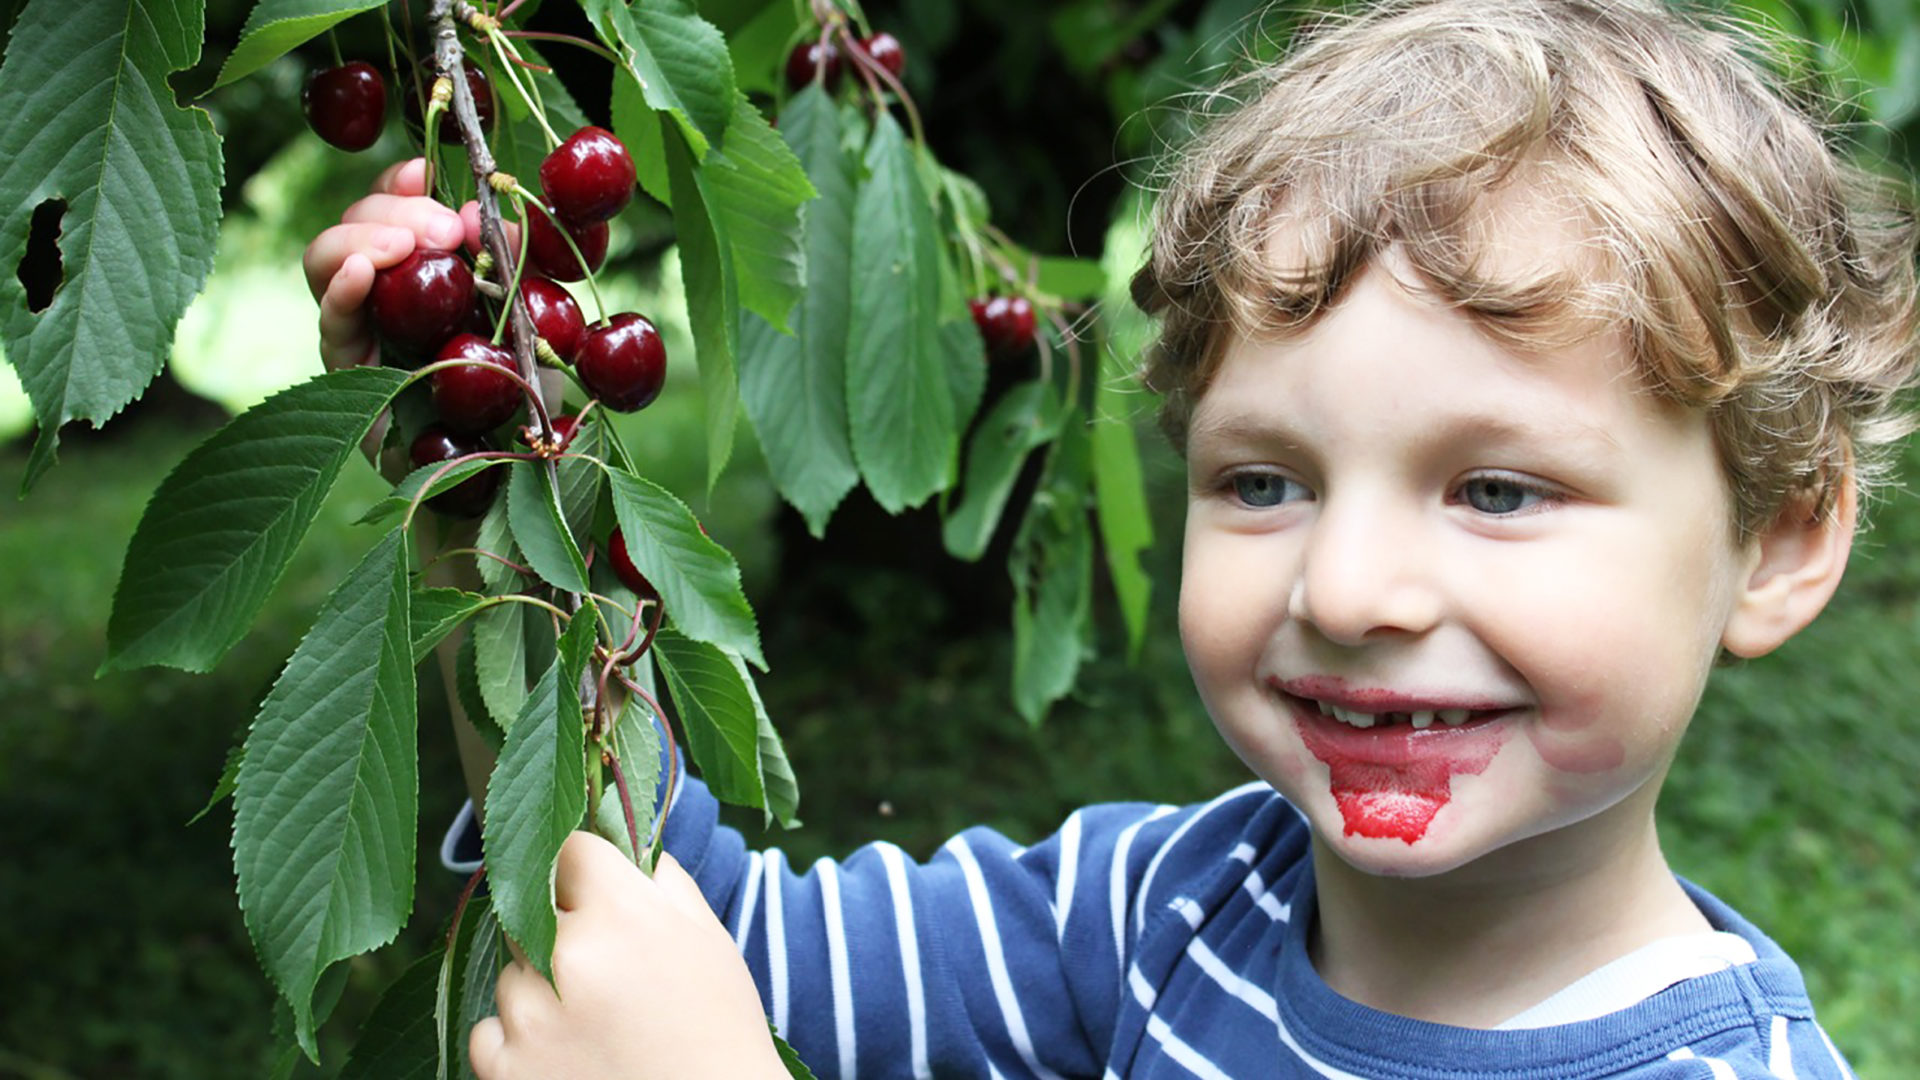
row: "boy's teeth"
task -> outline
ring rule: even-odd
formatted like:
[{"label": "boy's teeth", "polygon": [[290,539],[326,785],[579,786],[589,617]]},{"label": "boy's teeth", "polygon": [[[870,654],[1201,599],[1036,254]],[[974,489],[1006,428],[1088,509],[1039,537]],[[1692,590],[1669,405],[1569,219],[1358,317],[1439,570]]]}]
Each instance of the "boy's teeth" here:
[{"label": "boy's teeth", "polygon": [[1449,725],[1458,725],[1464,723],[1469,716],[1470,710],[1464,709],[1444,709],[1436,711],[1438,718],[1443,722]]},{"label": "boy's teeth", "polygon": [[[1364,728],[1369,728],[1374,725],[1376,718],[1373,714],[1348,710],[1335,706],[1331,706],[1332,714],[1341,721],[1355,727]],[[1327,707],[1323,702],[1323,707]]]},{"label": "boy's teeth", "polygon": [[1413,727],[1417,729],[1425,729],[1433,723],[1435,715],[1434,711],[1415,711],[1410,714],[1410,720]]}]

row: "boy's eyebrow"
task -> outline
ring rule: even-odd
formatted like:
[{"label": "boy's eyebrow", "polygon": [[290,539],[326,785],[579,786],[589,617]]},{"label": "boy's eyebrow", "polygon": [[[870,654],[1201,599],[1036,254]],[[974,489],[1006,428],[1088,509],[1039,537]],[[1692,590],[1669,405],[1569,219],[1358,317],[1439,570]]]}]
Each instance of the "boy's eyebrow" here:
[{"label": "boy's eyebrow", "polygon": [[[1528,417],[1523,423],[1497,414],[1475,413],[1449,418],[1429,432],[1428,441],[1439,443],[1465,438],[1500,442],[1569,443],[1614,454],[1621,450],[1619,442],[1604,427],[1564,414]],[[1297,448],[1302,440],[1286,425],[1263,418],[1258,414],[1238,411],[1203,411],[1195,417],[1188,431],[1188,441],[1217,440],[1229,443],[1278,443],[1288,448]]]}]

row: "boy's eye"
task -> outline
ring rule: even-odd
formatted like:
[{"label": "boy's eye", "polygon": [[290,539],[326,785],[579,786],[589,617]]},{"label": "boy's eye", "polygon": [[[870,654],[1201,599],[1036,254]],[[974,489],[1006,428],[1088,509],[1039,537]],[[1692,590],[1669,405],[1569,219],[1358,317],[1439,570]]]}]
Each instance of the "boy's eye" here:
[{"label": "boy's eye", "polygon": [[1273,507],[1291,499],[1298,499],[1304,490],[1298,483],[1273,473],[1258,472],[1236,474],[1231,480],[1234,496],[1245,506],[1255,508]]},{"label": "boy's eye", "polygon": [[1460,491],[1460,499],[1474,510],[1488,515],[1509,515],[1532,509],[1552,498],[1551,494],[1537,487],[1506,476],[1475,476],[1463,484]]}]

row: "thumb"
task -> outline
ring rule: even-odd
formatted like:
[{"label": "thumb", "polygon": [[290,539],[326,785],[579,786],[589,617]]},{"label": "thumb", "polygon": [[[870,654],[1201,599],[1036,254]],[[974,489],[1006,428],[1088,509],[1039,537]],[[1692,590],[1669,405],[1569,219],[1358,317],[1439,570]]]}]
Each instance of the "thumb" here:
[{"label": "thumb", "polygon": [[652,879],[668,902],[683,914],[700,922],[710,922],[718,926],[718,919],[694,880],[670,853],[663,853],[656,864]]}]

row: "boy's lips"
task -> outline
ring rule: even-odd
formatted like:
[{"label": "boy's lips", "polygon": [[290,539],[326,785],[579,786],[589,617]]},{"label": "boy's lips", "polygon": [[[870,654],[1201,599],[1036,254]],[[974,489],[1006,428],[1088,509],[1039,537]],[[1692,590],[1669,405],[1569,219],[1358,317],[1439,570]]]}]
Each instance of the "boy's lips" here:
[{"label": "boy's lips", "polygon": [[[1453,776],[1483,773],[1511,729],[1500,720],[1519,709],[1461,695],[1412,695],[1383,691],[1354,691],[1322,679],[1275,681],[1268,682],[1287,705],[1307,750],[1328,767],[1330,791],[1341,813],[1346,835],[1399,839],[1410,845],[1423,838],[1434,817],[1450,801]],[[1386,721],[1363,727],[1322,711],[1322,703],[1341,710],[1370,712]],[[1463,709],[1464,719],[1416,727],[1406,716]],[[1317,691],[1310,696],[1298,690]]]}]

